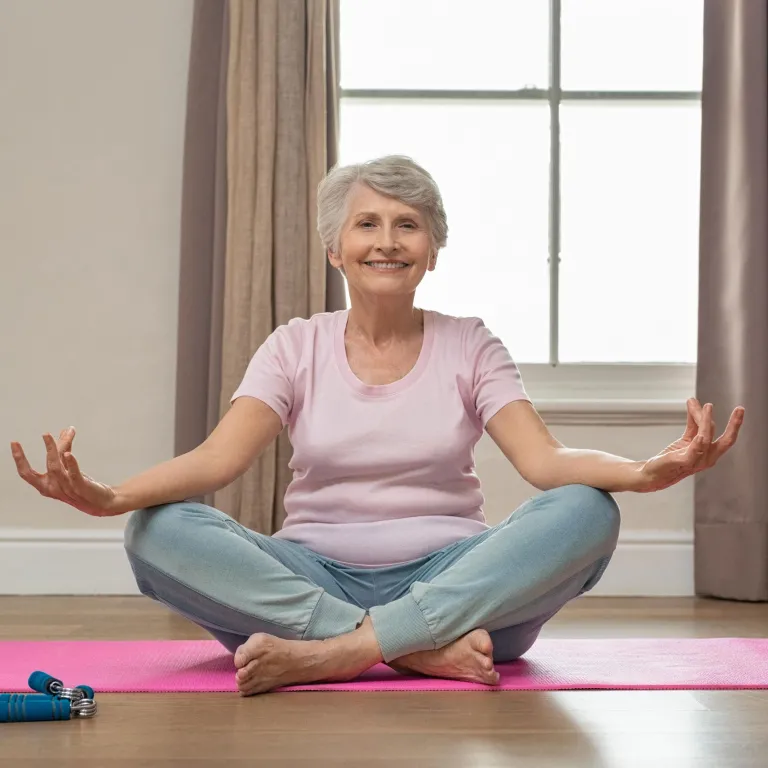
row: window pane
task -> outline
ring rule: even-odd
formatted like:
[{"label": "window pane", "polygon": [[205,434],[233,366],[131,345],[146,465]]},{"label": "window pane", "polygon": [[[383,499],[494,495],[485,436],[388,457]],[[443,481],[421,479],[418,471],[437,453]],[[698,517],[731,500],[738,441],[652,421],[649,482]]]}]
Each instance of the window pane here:
[{"label": "window pane", "polygon": [[697,337],[700,108],[698,103],[640,105],[583,103],[562,105],[561,118],[562,185],[562,233],[560,275],[560,361],[565,362],[695,362]]},{"label": "window pane", "polygon": [[562,34],[561,84],[564,89],[607,90],[701,90],[703,31],[703,0],[562,0]]},{"label": "window pane", "polygon": [[470,5],[463,0],[341,0],[341,86],[346,89],[514,89],[530,85],[544,89],[548,82],[548,3],[543,0],[475,0]]},{"label": "window pane", "polygon": [[449,244],[439,255],[436,271],[427,273],[417,292],[417,305],[458,316],[479,316],[506,343],[517,362],[544,362],[548,359],[549,303],[547,256],[549,113],[546,104],[526,102],[413,102],[342,99],[340,163],[360,162],[387,154],[407,154],[427,169],[440,187],[449,221]]}]

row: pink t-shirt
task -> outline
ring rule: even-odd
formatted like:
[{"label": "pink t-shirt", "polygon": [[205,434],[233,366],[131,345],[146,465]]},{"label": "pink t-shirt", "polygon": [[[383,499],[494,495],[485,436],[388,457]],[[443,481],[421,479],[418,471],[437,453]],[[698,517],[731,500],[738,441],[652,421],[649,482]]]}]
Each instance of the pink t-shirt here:
[{"label": "pink t-shirt", "polygon": [[294,319],[275,330],[255,353],[231,402],[241,396],[252,396],[268,404],[287,426],[294,452],[289,465],[294,474],[285,496],[286,521],[276,537],[293,541],[334,560],[360,567],[379,567],[410,561],[487,529],[482,507],[484,499],[474,465],[474,448],[488,420],[508,402],[528,398],[516,364],[501,341],[477,318],[459,318],[424,309],[424,336],[421,353],[413,369],[403,378],[386,386],[361,383],[348,365],[344,340],[349,309]]}]

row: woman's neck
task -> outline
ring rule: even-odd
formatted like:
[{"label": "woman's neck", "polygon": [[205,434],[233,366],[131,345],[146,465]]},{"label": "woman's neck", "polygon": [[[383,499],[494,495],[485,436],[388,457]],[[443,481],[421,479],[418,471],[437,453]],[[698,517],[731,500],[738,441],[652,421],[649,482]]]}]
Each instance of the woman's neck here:
[{"label": "woman's neck", "polygon": [[423,310],[413,307],[412,296],[409,301],[397,303],[393,302],[386,304],[380,302],[375,305],[369,302],[357,302],[353,300],[350,308],[347,326],[347,335],[364,340],[372,346],[379,347],[408,340],[421,333],[423,328]]}]

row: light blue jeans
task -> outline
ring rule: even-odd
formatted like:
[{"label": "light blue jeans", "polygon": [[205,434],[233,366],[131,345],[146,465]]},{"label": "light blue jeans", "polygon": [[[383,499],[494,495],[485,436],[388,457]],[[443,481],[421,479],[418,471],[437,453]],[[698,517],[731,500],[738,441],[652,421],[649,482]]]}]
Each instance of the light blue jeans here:
[{"label": "light blue jeans", "polygon": [[529,499],[502,523],[409,563],[374,569],[360,569],[341,564],[297,544],[251,531],[220,511],[197,502],[179,502],[134,511],[125,530],[125,548],[140,591],[201,626],[233,653],[252,633],[261,632],[289,639],[324,639],[354,631],[369,614],[385,663],[416,651],[441,648],[475,628],[486,628],[493,639],[495,662],[517,659],[533,645],[544,623],[572,599],[591,589],[603,575],[617,543],[620,524],[620,507],[608,492],[575,483],[544,492]]}]

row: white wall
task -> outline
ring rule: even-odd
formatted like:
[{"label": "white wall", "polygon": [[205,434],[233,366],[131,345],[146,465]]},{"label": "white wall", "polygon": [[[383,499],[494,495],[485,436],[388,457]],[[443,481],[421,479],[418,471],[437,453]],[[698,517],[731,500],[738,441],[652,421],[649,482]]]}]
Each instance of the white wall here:
[{"label": "white wall", "polygon": [[[4,458],[0,463],[0,593],[134,592],[119,538],[127,517],[96,519],[41,496],[17,477],[8,442],[21,441],[34,468],[44,469],[43,431],[55,434],[72,423],[79,431],[73,449],[85,473],[114,484],[172,456],[173,436],[180,199],[186,82],[193,1],[187,0],[69,0],[65,3],[40,0],[3,0],[0,4],[0,329],[0,434]],[[621,548],[595,593],[685,593],[690,592],[692,489],[690,480],[659,494],[617,494],[625,516]],[[633,458],[648,457],[679,436],[683,426],[572,426],[551,421],[552,432],[567,446],[600,449]],[[524,483],[486,436],[477,449],[478,470],[486,488],[488,521],[496,523],[537,490]],[[56,554],[87,562],[93,570],[62,569],[51,559]]]},{"label": "white wall", "polygon": [[33,528],[122,528],[124,518],[94,520],[62,504],[41,497],[17,477],[9,446],[11,439],[21,442],[35,468],[44,468],[43,432],[58,433],[71,424],[79,431],[73,449],[85,472],[112,484],[172,455],[182,154],[188,61],[193,3],[189,0],[3,0],[0,4],[0,324],[0,432],[3,459],[0,463],[0,525]]}]

